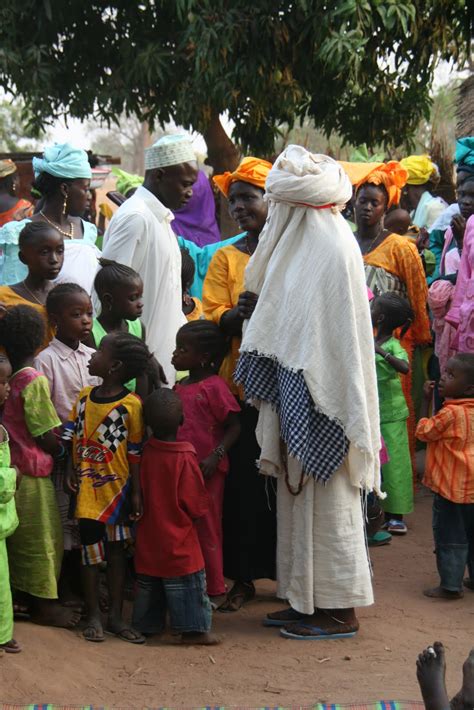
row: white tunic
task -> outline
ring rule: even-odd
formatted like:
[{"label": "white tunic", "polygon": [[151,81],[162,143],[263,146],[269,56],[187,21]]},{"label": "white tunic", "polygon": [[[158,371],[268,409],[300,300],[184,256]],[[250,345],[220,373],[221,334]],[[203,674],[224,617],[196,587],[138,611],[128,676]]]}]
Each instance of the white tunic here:
[{"label": "white tunic", "polygon": [[150,191],[143,187],[139,187],[133,196],[126,201],[113,216],[104,237],[103,257],[130,266],[140,274],[144,284],[144,307],[142,319],[146,327],[146,338],[148,346],[162,365],[170,385],[174,385],[175,373],[171,361],[177,331],[186,321],[182,308],[181,279],[181,256],[176,237],[170,226],[174,216]]}]

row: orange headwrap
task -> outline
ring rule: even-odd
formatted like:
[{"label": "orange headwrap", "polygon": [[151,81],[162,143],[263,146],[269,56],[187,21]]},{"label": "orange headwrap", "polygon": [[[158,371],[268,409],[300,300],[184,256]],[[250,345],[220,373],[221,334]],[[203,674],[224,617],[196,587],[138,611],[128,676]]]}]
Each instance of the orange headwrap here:
[{"label": "orange headwrap", "polygon": [[349,177],[353,186],[358,190],[360,186],[366,183],[377,185],[383,185],[388,193],[388,207],[400,203],[401,189],[406,183],[408,176],[407,170],[397,161],[390,161],[386,163],[354,163],[339,161],[339,162]]},{"label": "orange headwrap", "polygon": [[240,181],[246,182],[256,186],[264,190],[267,176],[273,165],[267,161],[253,157],[245,157],[234,172],[227,172],[213,177],[213,181],[222,193],[227,197],[229,192],[230,186],[233,182]]}]

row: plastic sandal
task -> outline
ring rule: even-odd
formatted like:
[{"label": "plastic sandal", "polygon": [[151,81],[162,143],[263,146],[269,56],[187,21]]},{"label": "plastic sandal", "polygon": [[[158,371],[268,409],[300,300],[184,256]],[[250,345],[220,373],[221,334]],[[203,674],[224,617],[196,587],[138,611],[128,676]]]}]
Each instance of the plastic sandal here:
[{"label": "plastic sandal", "polygon": [[315,634],[305,635],[298,634],[291,631],[291,627],[280,629],[280,635],[286,638],[297,640],[315,641],[316,640],[327,640],[347,638],[354,637],[358,631],[351,631],[339,633],[329,633],[320,627],[314,626],[310,624],[299,623],[294,625],[312,630]]},{"label": "plastic sandal", "polygon": [[384,530],[385,530],[393,535],[404,535],[408,533],[408,529],[404,521],[399,520],[391,519],[384,526]]}]

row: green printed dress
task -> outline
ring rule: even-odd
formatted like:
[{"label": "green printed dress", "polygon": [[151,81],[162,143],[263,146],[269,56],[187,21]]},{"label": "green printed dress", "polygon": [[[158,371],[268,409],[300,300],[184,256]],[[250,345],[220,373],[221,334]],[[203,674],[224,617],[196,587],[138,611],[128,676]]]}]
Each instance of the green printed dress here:
[{"label": "green printed dress", "polygon": [[[389,456],[389,462],[382,466],[382,489],[388,496],[381,502],[385,511],[395,514],[404,515],[413,512],[413,485],[412,468],[408,438],[407,422],[409,411],[402,388],[401,377],[391,365],[380,355],[376,354],[376,365],[379,400],[381,431]],[[396,338],[392,337],[380,346],[384,351],[398,358],[408,362],[408,354]]]}]

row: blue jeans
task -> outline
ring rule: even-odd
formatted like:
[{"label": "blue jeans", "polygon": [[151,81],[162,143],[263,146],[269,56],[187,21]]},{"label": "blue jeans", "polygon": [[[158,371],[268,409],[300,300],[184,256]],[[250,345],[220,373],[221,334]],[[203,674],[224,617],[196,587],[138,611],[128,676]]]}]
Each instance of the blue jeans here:
[{"label": "blue jeans", "polygon": [[193,632],[207,632],[211,629],[212,609],[206,589],[206,579],[204,569],[195,573],[179,577],[169,578],[161,578],[144,575],[138,575],[138,589],[133,610],[133,627],[144,634],[158,634],[164,630],[167,610],[169,612],[171,628],[178,633]]},{"label": "blue jeans", "polygon": [[450,591],[462,591],[465,567],[468,566],[469,578],[474,580],[474,504],[459,504],[450,501],[435,493],[433,504],[433,531],[438,572],[440,576],[440,587]]}]

